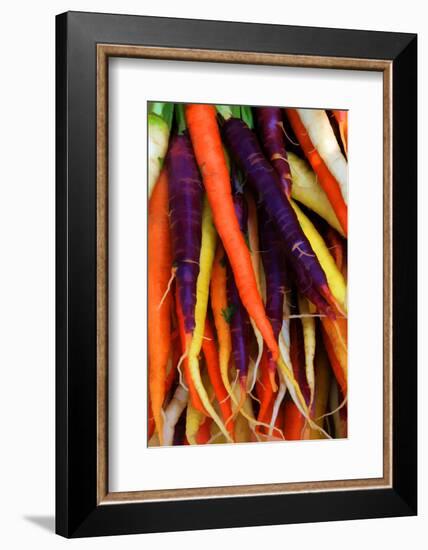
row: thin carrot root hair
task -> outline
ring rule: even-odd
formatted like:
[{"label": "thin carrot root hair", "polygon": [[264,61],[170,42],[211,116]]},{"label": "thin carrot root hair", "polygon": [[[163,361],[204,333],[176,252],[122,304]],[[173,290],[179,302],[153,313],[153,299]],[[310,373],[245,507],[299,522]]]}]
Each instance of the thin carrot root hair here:
[{"label": "thin carrot root hair", "polygon": [[256,339],[258,347],[258,352],[254,367],[253,374],[251,378],[251,383],[249,388],[249,392],[253,390],[255,386],[257,378],[257,375],[263,352],[263,338],[260,332],[252,319],[250,317],[250,320]]},{"label": "thin carrot root hair", "polygon": [[[233,390],[230,395],[232,400],[234,404],[237,408],[234,412],[232,416],[233,421],[240,413],[248,422],[251,430],[257,438],[257,434],[256,429],[258,426],[263,427],[269,430],[270,428],[270,424],[257,420],[246,413],[244,409],[246,398],[248,394],[245,394],[245,398],[243,401],[241,394],[238,400]],[[274,427],[274,430],[280,431],[278,427]],[[236,385],[237,377],[234,384]]]},{"label": "thin carrot root hair", "polygon": [[316,419],[317,421],[330,416],[333,415],[339,411],[346,405],[347,401],[347,394],[342,401],[336,408],[329,412],[322,415]]},{"label": "thin carrot root hair", "polygon": [[299,143],[292,140],[286,131],[283,123],[279,124],[279,125],[288,141],[293,145],[298,146],[299,148],[300,144]]},{"label": "thin carrot root hair", "polygon": [[285,397],[287,388],[285,383],[283,379],[281,379],[280,382],[278,393],[275,399],[273,407],[271,420],[270,422],[269,435],[271,435],[275,427],[275,423],[277,419],[281,405]]},{"label": "thin carrot root hair", "polygon": [[184,381],[184,377],[182,372],[181,367],[182,364],[188,356],[188,351],[186,350],[181,356],[177,364],[177,370],[179,374],[179,384],[187,391],[188,391],[188,387],[186,385]]},{"label": "thin carrot root hair", "polygon": [[308,423],[311,428],[323,434],[328,439],[332,439],[330,435],[322,428],[311,418],[310,413],[305,400],[302,394],[299,386],[289,366],[284,361],[282,355],[282,346],[280,337],[280,350],[281,352],[278,364],[280,368],[279,371],[283,377],[288,390],[292,399],[299,411]]},{"label": "thin carrot root hair", "polygon": [[158,306],[158,309],[162,309],[161,308],[166,298],[171,290],[171,287],[176,275],[176,269],[174,266],[171,271],[171,276],[168,282],[168,284],[165,292],[161,299],[161,300]]}]

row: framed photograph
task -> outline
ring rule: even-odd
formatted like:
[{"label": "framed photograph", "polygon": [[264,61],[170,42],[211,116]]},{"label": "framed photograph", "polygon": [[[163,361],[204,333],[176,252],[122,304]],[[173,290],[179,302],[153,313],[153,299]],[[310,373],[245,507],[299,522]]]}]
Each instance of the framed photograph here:
[{"label": "framed photograph", "polygon": [[417,36],[410,34],[70,12],[56,16],[57,299],[56,422],[56,531],[64,537],[75,537],[403,516],[417,514],[416,267]]}]

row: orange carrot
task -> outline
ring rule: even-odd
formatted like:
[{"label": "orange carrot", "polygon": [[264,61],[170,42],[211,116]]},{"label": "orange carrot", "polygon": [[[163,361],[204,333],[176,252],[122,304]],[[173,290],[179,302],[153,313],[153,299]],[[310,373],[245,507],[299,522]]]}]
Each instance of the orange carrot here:
[{"label": "orange carrot", "polygon": [[304,427],[305,423],[305,419],[296,406],[292,400],[287,400],[285,404],[284,417],[284,438],[287,440],[301,440]]},{"label": "orange carrot", "polygon": [[151,404],[150,399],[149,397],[148,412],[149,410],[148,421],[148,435],[147,439],[150,440],[154,433],[155,429],[155,423],[154,419]]},{"label": "orange carrot", "polygon": [[177,292],[175,297],[176,301],[176,313],[180,336],[182,350],[182,354],[186,354],[183,361],[184,367],[184,377],[187,384],[192,405],[196,409],[200,412],[206,415],[207,414],[204,408],[192,378],[190,374],[189,363],[187,355],[188,350],[187,348],[189,341],[188,336],[185,331],[184,317],[178,294]]},{"label": "orange carrot", "polygon": [[257,420],[266,423],[270,422],[271,416],[269,416],[270,405],[272,404],[271,410],[273,407],[273,403],[275,399],[273,388],[270,379],[270,374],[269,363],[266,351],[264,351],[262,357],[259,368],[260,374],[257,384],[257,390],[260,401],[260,407]]},{"label": "orange carrot", "polygon": [[344,247],[343,242],[341,238],[337,232],[332,228],[328,227],[325,233],[325,239],[328,248],[335,261],[336,265],[341,273],[343,268],[345,258],[344,257]]},{"label": "orange carrot", "polygon": [[171,336],[172,356],[171,367],[167,375],[165,383],[165,395],[167,395],[172,386],[175,379],[176,374],[177,366],[179,362],[181,354],[180,344],[175,342],[179,339],[179,333],[176,329]]},{"label": "orange carrot", "polygon": [[148,335],[149,376],[149,390],[155,424],[162,446],[163,432],[163,421],[161,412],[165,394],[166,369],[170,350],[170,293],[165,294],[168,287],[171,271],[171,248],[169,227],[168,186],[166,171],[163,170],[156,184],[149,202],[148,219],[148,325],[150,329]]},{"label": "orange carrot", "polygon": [[185,111],[188,128],[191,138],[197,162],[202,175],[204,184],[212,211],[215,226],[222,241],[232,268],[241,300],[249,315],[253,319],[260,331],[272,355],[274,362],[278,359],[279,353],[278,344],[274,336],[272,327],[266,315],[261,297],[257,287],[249,250],[240,229],[232,199],[230,178],[216,117],[216,110],[213,105],[199,104],[188,104]]},{"label": "orange carrot", "polygon": [[196,443],[200,445],[201,444],[207,444],[211,438],[211,432],[212,418],[208,417],[207,416],[200,426],[196,435]]},{"label": "orange carrot", "polygon": [[205,334],[202,347],[205,358],[209,378],[213,387],[215,395],[218,401],[223,418],[226,426],[233,439],[234,425],[232,417],[232,412],[231,399],[224,385],[221,375],[217,348],[215,340],[213,328],[208,318],[206,318],[205,325]]},{"label": "orange carrot", "polygon": [[217,249],[212,270],[210,289],[211,303],[218,340],[220,373],[225,387],[230,392],[230,384],[228,378],[228,370],[232,347],[231,340],[230,326],[227,321],[226,311],[228,311],[227,292],[226,288],[227,278],[227,273],[223,246],[219,242]]},{"label": "orange carrot", "polygon": [[301,120],[299,115],[296,109],[286,109],[287,117],[300,144],[304,153],[316,174],[319,182],[326,194],[346,235],[347,233],[347,207],[342,194],[339,183],[332,174],[322,158],[314,146],[304,125]]},{"label": "orange carrot", "polygon": [[[347,394],[347,373],[346,366],[347,354],[345,337],[346,339],[346,320],[337,320],[333,324],[325,323],[324,317],[322,320],[322,326],[323,340],[332,369],[341,390],[345,397]],[[338,321],[344,321],[339,324]]]}]

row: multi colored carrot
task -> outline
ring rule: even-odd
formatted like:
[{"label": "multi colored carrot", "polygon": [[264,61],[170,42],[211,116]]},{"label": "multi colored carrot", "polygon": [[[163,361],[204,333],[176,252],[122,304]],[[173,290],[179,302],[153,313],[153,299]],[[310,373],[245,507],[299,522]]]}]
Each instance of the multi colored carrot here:
[{"label": "multi colored carrot", "polygon": [[[317,305],[326,315],[334,315],[331,306],[333,305],[332,296],[325,275],[313,250],[299,224],[295,213],[288,199],[282,190],[275,172],[263,154],[255,135],[241,119],[230,118],[223,122],[223,134],[226,145],[243,172],[248,182],[252,186],[273,222],[284,245],[284,251],[293,265],[306,272],[306,278],[312,279],[314,292],[318,294]],[[306,291],[306,282],[299,286],[302,293]]]},{"label": "multi colored carrot", "polygon": [[232,268],[241,300],[249,315],[254,320],[274,358],[277,359],[279,351],[270,323],[266,316],[261,298],[259,294],[248,248],[240,229],[235,214],[231,191],[230,178],[217,122],[216,110],[213,105],[189,104],[186,108],[186,118],[196,158],[202,174],[205,189],[212,209],[215,226],[220,237]]},{"label": "multi colored carrot", "polygon": [[[149,103],[149,147],[148,258],[148,361],[147,442],[149,446],[186,446],[265,441],[286,443],[290,440],[342,438],[347,436],[348,373],[347,296],[347,139],[344,113],[300,109],[197,104]],[[155,169],[159,172],[154,184],[152,180]]]},{"label": "multi colored carrot", "polygon": [[347,214],[347,164],[341,153],[326,114],[323,110],[297,109],[286,109],[287,116],[303,150],[307,158],[318,177],[318,181],[325,191],[345,234],[347,234],[348,219]]},{"label": "multi colored carrot", "polygon": [[168,287],[171,267],[171,246],[169,228],[168,203],[168,178],[164,169],[157,182],[149,203],[148,222],[148,270],[148,320],[150,328],[148,337],[149,375],[149,389],[154,421],[158,432],[161,444],[163,431],[162,408],[165,396],[165,386],[166,370],[170,352],[171,329],[170,320],[170,293],[167,294],[166,299],[162,302]]},{"label": "multi colored carrot", "polygon": [[220,369],[218,349],[218,344],[215,340],[215,334],[210,320],[207,318],[205,322],[205,332],[202,347],[206,363],[208,374],[220,408],[224,422],[233,439],[234,428],[233,415],[231,402],[231,398],[223,382]]}]

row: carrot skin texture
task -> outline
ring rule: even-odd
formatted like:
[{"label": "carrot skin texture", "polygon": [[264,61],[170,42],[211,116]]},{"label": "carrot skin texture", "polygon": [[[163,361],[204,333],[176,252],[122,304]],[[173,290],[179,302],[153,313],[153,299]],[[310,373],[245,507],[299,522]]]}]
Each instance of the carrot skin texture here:
[{"label": "carrot skin texture", "polygon": [[347,395],[347,319],[338,319],[334,322],[327,319],[322,319],[322,331],[324,344],[335,376],[343,395]]},{"label": "carrot skin texture", "polygon": [[287,400],[285,404],[284,417],[284,429],[283,431],[285,440],[302,440],[302,434],[305,422],[305,418],[300,412],[292,400]]},{"label": "carrot skin texture", "polygon": [[[260,400],[260,406],[257,419],[258,421],[267,423],[270,419],[269,414],[269,406],[274,398],[274,393],[269,376],[269,364],[266,351],[264,351],[262,357],[260,364],[260,376],[256,386],[259,400]],[[263,432],[263,431],[259,426],[256,430]]]},{"label": "carrot skin texture", "polygon": [[290,166],[288,160],[285,145],[284,133],[281,108],[277,107],[257,107],[255,110],[259,132],[265,153],[278,175],[282,188],[289,199],[291,195],[291,189],[292,183]]},{"label": "carrot skin texture", "polygon": [[296,136],[308,160],[318,177],[320,183],[328,197],[345,234],[347,234],[348,228],[347,226],[348,222],[347,207],[343,197],[338,183],[313,145],[306,129],[299,116],[298,112],[294,109],[286,109],[286,114]]},{"label": "carrot skin texture", "polygon": [[207,444],[211,438],[211,426],[213,421],[210,417],[206,417],[200,426],[198,431],[196,435],[196,443],[199,445],[203,444]]},{"label": "carrot skin texture", "polygon": [[[189,392],[190,399],[193,407],[203,414],[206,414],[206,412],[190,374],[189,361],[188,357],[186,356],[183,361],[184,369],[184,376]],[[188,354],[188,349],[189,339],[185,329],[184,315],[183,314],[178,293],[176,293],[176,312],[179,329],[182,352]]]},{"label": "carrot skin texture", "polygon": [[[230,314],[230,325],[232,348],[232,355],[242,383],[244,383],[248,372],[249,356],[249,333],[250,323],[248,314],[242,303],[233,273],[228,262],[227,269],[227,297]],[[246,235],[248,213],[244,196],[240,193],[234,193],[233,200],[236,215],[241,232]]]},{"label": "carrot skin texture", "polygon": [[230,325],[232,348],[232,354],[236,368],[239,373],[239,377],[241,381],[246,378],[248,371],[249,358],[248,341],[249,320],[247,312],[243,306],[236,285],[232,270],[228,267],[227,280],[227,292],[228,306],[230,309]]},{"label": "carrot skin texture", "polygon": [[224,315],[228,308],[227,299],[227,271],[226,267],[227,261],[223,247],[220,242],[217,247],[216,255],[214,260],[210,290],[211,306],[218,338],[219,352],[219,363],[221,376],[226,389],[228,385],[228,368],[232,350],[230,327]]},{"label": "carrot skin texture", "polygon": [[199,259],[201,243],[202,206],[203,188],[198,169],[193,153],[191,142],[186,132],[180,135],[176,134],[172,136],[166,160],[169,179],[169,193],[170,223],[174,264],[176,271],[176,277],[181,306],[183,311],[186,333],[192,332],[195,326],[194,312],[196,301],[196,284],[199,271]]},{"label": "carrot skin texture", "polygon": [[[319,306],[322,312],[329,316],[334,316],[334,312],[325,301],[331,298],[325,275],[306,237],[301,229],[294,211],[282,189],[275,171],[264,156],[255,135],[241,119],[230,118],[223,122],[222,130],[225,142],[227,147],[245,175],[249,184],[257,193],[267,212],[275,224],[278,232],[285,246],[285,251],[291,263],[301,271],[306,271],[306,279],[312,280],[314,289],[320,294]],[[305,285],[298,281],[300,291],[305,295]]]},{"label": "carrot skin texture", "polygon": [[262,300],[258,291],[249,251],[239,227],[235,214],[231,191],[230,179],[217,122],[215,107],[211,105],[187,104],[185,111],[185,115],[197,162],[202,173],[203,181],[212,210],[214,222],[230,262],[235,278],[241,299],[248,313],[258,327],[275,360],[279,357],[279,350],[273,334],[272,328],[266,316]]},{"label": "carrot skin texture", "polygon": [[155,423],[152,410],[151,404],[149,398],[149,404],[148,411],[149,409],[148,422],[148,435],[147,439],[150,440],[154,433],[155,429]]},{"label": "carrot skin texture", "polygon": [[[285,260],[281,244],[275,226],[262,205],[258,208],[259,214],[260,238],[261,257],[265,275],[266,291],[266,313],[272,325],[275,337],[278,340],[283,321],[283,314],[286,279],[286,275]],[[268,352],[268,363],[271,374],[271,385],[276,389],[275,379],[276,363],[272,360],[270,352]]]},{"label": "carrot skin texture", "polygon": [[304,347],[303,330],[299,319],[290,319],[290,355],[294,376],[298,383],[307,405],[310,403],[311,392],[306,378],[305,359]]},{"label": "carrot skin texture", "polygon": [[162,303],[162,299],[167,289],[171,271],[171,246],[169,228],[168,205],[168,178],[165,170],[163,170],[155,186],[149,202],[148,221],[148,320],[150,328],[148,335],[149,378],[149,391],[154,420],[162,445],[163,424],[161,411],[165,396],[165,387],[166,371],[170,350],[171,328],[170,317],[171,297],[169,292]]},{"label": "carrot skin texture", "polygon": [[219,360],[215,337],[213,328],[209,319],[207,317],[205,327],[205,335],[202,348],[205,358],[208,374],[216,396],[226,426],[233,439],[234,429],[234,425],[232,417],[232,412],[231,399],[223,383],[220,370]]},{"label": "carrot skin texture", "polygon": [[343,241],[339,234],[332,228],[328,227],[325,233],[325,240],[339,270],[342,271],[344,265],[345,257],[345,253]]},{"label": "carrot skin texture", "polygon": [[265,273],[266,287],[266,313],[272,325],[275,337],[277,340],[282,327],[283,317],[283,309],[286,281],[286,267],[281,242],[278,238],[275,226],[263,207],[259,207],[259,220],[261,257]]}]

